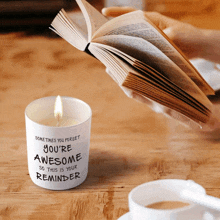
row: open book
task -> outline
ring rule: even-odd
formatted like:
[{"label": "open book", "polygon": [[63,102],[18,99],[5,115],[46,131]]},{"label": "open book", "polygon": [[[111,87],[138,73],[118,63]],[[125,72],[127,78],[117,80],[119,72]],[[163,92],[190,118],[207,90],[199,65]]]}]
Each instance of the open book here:
[{"label": "open book", "polygon": [[85,0],[76,0],[82,12],[85,19],[85,25],[74,19],[74,17],[70,18],[66,12],[62,9],[52,22],[51,29],[79,50],[84,51],[100,60],[105,65],[114,81],[125,91],[130,92],[153,102],[164,108],[163,111],[168,114],[181,120],[188,119],[201,125],[209,122],[212,111],[212,104],[207,97],[207,95],[213,95],[214,91],[206,82],[178,48],[168,39],[164,33],[145,17],[143,11],[136,11],[114,18],[110,20],[105,17]]}]

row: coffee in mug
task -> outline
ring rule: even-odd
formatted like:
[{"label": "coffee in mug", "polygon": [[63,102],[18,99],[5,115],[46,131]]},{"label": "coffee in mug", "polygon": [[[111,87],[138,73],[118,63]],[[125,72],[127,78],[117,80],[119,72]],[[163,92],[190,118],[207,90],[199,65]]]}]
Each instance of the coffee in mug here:
[{"label": "coffee in mug", "polygon": [[158,202],[150,204],[144,207],[147,207],[145,208],[160,209],[173,209],[182,208],[190,205],[189,203],[178,201],[160,201],[162,202]]}]

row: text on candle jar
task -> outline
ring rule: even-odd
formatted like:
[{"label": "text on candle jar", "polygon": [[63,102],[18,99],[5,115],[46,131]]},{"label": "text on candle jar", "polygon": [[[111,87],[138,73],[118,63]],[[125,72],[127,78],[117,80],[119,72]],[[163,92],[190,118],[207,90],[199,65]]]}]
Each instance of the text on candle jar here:
[{"label": "text on candle jar", "polygon": [[57,143],[67,142],[79,140],[80,136],[81,135],[76,135],[76,136],[64,138],[50,138],[35,136],[35,138],[36,140],[45,142],[54,143],[59,142]]},{"label": "text on candle jar", "polygon": [[33,156],[33,160],[38,166],[38,170],[36,170],[36,174],[35,178],[39,181],[61,182],[65,181],[69,181],[81,178],[82,166],[84,160],[86,159],[84,150],[82,143],[78,143],[78,140],[83,137],[80,135],[75,135],[71,137],[63,137],[51,138],[39,136],[35,135],[34,138],[40,145],[37,152]]},{"label": "text on candle jar", "polygon": [[43,174],[36,172],[36,178],[40,180],[46,181],[61,182],[69,180],[77,179],[80,178],[80,172],[70,173],[72,174],[66,175],[51,175]]},{"label": "text on candle jar", "polygon": [[77,162],[82,159],[81,153],[77,153],[79,154],[68,156],[70,157],[64,157],[60,158],[56,157],[40,156],[37,154],[34,158],[34,160],[38,160],[39,163],[53,165],[62,165],[60,164],[64,165],[69,164],[76,162]]},{"label": "text on candle jar", "polygon": [[72,150],[71,145],[65,145],[67,146],[63,145],[53,146],[44,145],[43,149],[44,153],[54,153],[52,152],[56,153],[60,152],[64,153],[62,152],[68,152]]}]

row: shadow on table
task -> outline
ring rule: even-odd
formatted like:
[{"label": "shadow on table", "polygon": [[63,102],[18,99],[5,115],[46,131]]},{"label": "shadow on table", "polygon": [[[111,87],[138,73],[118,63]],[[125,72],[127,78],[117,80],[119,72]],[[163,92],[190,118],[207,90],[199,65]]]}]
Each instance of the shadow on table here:
[{"label": "shadow on table", "polygon": [[138,160],[133,159],[129,161],[129,159],[125,156],[122,154],[112,154],[114,153],[98,150],[94,150],[94,149],[90,151],[89,169],[87,178],[85,182],[77,188],[80,189],[85,188],[96,185],[98,186],[111,183],[112,182],[116,183],[114,182],[119,178],[134,173],[135,171],[140,169],[141,165],[138,161]]}]

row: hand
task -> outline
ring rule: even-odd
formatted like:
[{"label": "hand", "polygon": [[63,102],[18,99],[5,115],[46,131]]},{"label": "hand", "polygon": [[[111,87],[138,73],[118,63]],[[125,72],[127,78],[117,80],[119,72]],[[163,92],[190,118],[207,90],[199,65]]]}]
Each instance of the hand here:
[{"label": "hand", "polygon": [[[156,12],[144,12],[145,16],[149,19],[169,37],[183,52],[189,59],[196,58],[203,58],[215,62],[219,63],[220,57],[220,31],[213,30],[209,30],[198,28],[189,24],[167,17]],[[107,8],[103,8],[102,13],[106,16],[110,16],[114,17],[130,12],[135,11],[135,9],[130,7],[111,7]]]},{"label": "hand", "polygon": [[[164,106],[161,105],[151,100],[146,97],[145,97],[140,94],[138,94],[138,93],[131,90],[125,87],[121,86],[121,88],[126,95],[130,98],[132,98],[139,102],[146,104],[153,110],[158,113],[163,113],[164,111]],[[107,67],[106,69],[106,74],[107,72],[109,76],[114,80],[113,74],[111,72]]]}]

